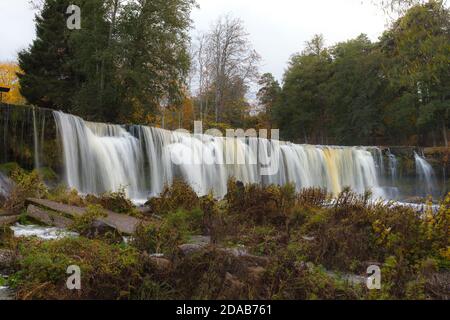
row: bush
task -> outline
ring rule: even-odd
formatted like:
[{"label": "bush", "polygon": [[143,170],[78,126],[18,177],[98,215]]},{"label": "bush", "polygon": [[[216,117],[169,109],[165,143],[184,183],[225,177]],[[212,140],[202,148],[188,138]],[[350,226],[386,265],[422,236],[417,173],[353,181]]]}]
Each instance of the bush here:
[{"label": "bush", "polygon": [[132,244],[141,251],[146,251],[149,253],[163,253],[170,256],[175,254],[177,250],[177,246],[182,244],[188,241],[190,236],[200,233],[201,231],[203,219],[203,212],[197,208],[190,211],[179,209],[176,211],[167,213],[161,221],[155,221],[149,224],[139,226],[133,238]]},{"label": "bush", "polygon": [[80,216],[75,217],[72,226],[71,224],[71,229],[83,235],[87,230],[89,230],[94,222],[99,219],[107,216],[107,215],[102,206],[96,205],[88,205],[84,214]]},{"label": "bush", "polygon": [[93,204],[97,204],[108,210],[110,210],[117,213],[121,213],[137,217],[142,217],[142,215],[136,208],[129,198],[127,197],[125,187],[120,187],[117,192],[109,192],[105,193],[98,197],[93,195],[89,195],[85,198],[87,202]]},{"label": "bush", "polygon": [[199,198],[193,189],[186,183],[180,180],[175,180],[171,186],[166,186],[161,194],[157,197],[151,199],[146,203],[150,208],[153,214],[162,215],[172,212],[179,209],[191,210],[199,206]]},{"label": "bush", "polygon": [[[138,252],[134,249],[129,247],[125,248],[113,245],[109,245],[97,240],[89,240],[82,237],[43,242],[35,240],[28,241],[21,246],[21,252],[22,258],[20,271],[14,276],[18,299],[128,299],[140,284],[140,278],[141,266]],[[65,270],[72,265],[78,265],[81,270],[81,281],[82,289],[76,292],[68,290],[66,286],[67,275]]]},{"label": "bush", "polygon": [[12,173],[11,177],[15,184],[13,189],[9,197],[6,201],[4,205],[4,209],[8,212],[14,214],[19,214],[25,207],[25,203],[27,198],[41,198],[46,196],[48,192],[47,188],[41,179],[39,173],[35,170],[29,173],[21,169],[17,169]]},{"label": "bush", "polygon": [[73,189],[72,190],[68,189],[65,185],[58,185],[57,187],[51,190],[47,196],[47,199],[53,201],[73,206],[77,206],[82,207],[86,205],[86,203],[84,199],[79,195],[77,190]]}]

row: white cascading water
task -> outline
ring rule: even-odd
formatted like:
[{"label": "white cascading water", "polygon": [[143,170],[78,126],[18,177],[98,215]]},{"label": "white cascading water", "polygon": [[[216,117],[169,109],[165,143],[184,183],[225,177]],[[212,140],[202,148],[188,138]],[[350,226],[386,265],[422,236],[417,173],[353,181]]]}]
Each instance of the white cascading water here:
[{"label": "white cascading water", "polygon": [[434,195],[437,189],[436,179],[434,171],[432,167],[424,158],[420,156],[415,152],[414,153],[416,169],[416,174],[418,178],[417,185],[418,183],[418,188],[417,193],[423,195]]},{"label": "white cascading water", "polygon": [[1,171],[0,173],[0,196],[5,197],[7,197],[9,194],[11,190],[11,182]]},{"label": "white cascading water", "polygon": [[[245,183],[279,184],[294,183],[298,190],[307,187],[322,187],[336,195],[347,186],[360,193],[371,189],[376,197],[385,196],[378,182],[378,172],[374,156],[378,150],[374,148],[300,145],[269,140],[261,138],[228,138],[168,131],[163,129],[140,126],[132,126],[128,128],[124,126],[87,122],[78,117],[60,112],[53,112],[63,147],[67,185],[84,193],[99,194],[108,191],[115,191],[124,186],[129,196],[136,201],[143,200],[160,193],[165,185],[171,183],[175,177],[182,177],[200,196],[213,192],[216,197],[222,197],[227,193],[227,179],[233,177]],[[261,174],[269,164],[278,169],[269,175]]]}]

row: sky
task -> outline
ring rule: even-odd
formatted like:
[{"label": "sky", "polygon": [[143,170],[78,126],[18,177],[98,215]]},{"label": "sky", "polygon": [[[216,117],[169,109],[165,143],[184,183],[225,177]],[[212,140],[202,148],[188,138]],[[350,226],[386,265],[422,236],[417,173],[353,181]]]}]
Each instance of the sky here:
[{"label": "sky", "polygon": [[[272,72],[277,79],[281,80],[288,61],[291,55],[302,50],[305,42],[312,38],[314,34],[323,33],[327,46],[356,37],[361,33],[365,33],[373,40],[377,40],[385,28],[387,20],[381,9],[372,5],[370,0],[196,0],[201,8],[193,10],[192,17],[194,25],[191,31],[193,37],[199,31],[207,31],[215,20],[222,15],[228,14],[242,19],[255,49],[262,57],[261,72]],[[0,61],[15,61],[20,50],[27,48],[35,37],[34,18],[35,13],[31,7],[28,0],[0,0]]]}]

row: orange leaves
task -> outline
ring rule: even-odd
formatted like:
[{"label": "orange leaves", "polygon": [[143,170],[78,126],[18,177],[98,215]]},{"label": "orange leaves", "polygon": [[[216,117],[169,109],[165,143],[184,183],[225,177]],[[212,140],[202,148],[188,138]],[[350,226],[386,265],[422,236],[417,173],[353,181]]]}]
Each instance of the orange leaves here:
[{"label": "orange leaves", "polygon": [[2,102],[12,104],[18,104],[18,105],[26,103],[26,99],[20,94],[20,88],[19,79],[16,72],[22,72],[18,65],[14,63],[7,62],[5,63],[0,63],[0,86],[9,88],[11,89],[9,93],[3,93],[2,98]]}]

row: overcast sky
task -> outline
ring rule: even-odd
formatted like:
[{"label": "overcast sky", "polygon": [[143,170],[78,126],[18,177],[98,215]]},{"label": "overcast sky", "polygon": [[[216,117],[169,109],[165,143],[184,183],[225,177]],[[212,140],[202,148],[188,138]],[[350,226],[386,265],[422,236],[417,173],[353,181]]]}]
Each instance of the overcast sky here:
[{"label": "overcast sky", "polygon": [[[201,8],[194,10],[192,16],[194,23],[193,36],[198,30],[206,31],[217,17],[226,14],[230,14],[243,20],[255,48],[263,58],[261,72],[272,72],[277,78],[281,79],[289,57],[303,48],[304,42],[310,39],[315,33],[322,33],[328,45],[355,37],[361,33],[366,33],[374,41],[380,36],[386,25],[386,18],[379,8],[374,7],[369,0],[197,0]],[[27,47],[34,38],[34,12],[31,8],[28,0],[0,0],[0,61],[9,60],[16,60],[17,52]]]}]

